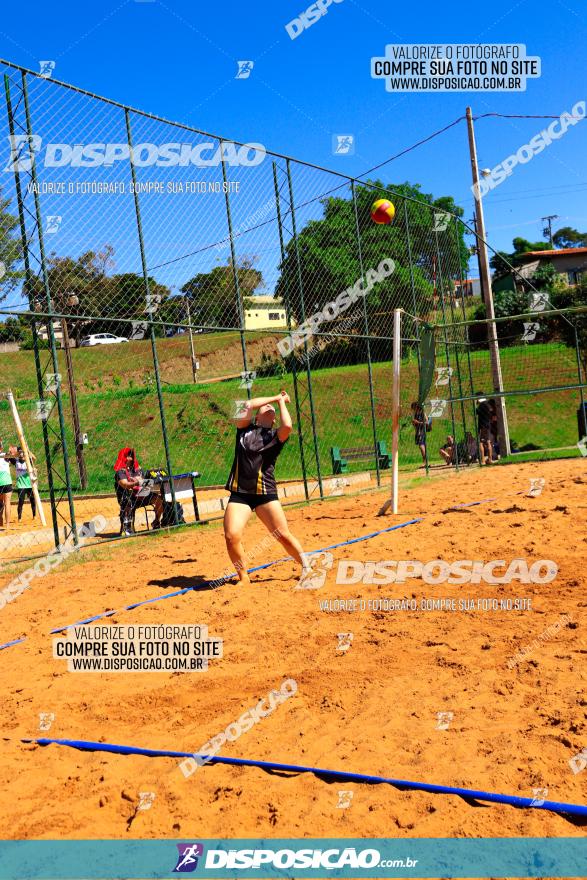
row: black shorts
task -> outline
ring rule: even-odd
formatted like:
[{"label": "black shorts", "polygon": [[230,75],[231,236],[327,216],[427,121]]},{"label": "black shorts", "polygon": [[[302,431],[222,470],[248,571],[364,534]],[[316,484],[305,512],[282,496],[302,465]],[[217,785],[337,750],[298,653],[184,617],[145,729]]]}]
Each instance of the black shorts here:
[{"label": "black shorts", "polygon": [[7,484],[5,485],[1,485],[0,488],[0,495],[3,494],[7,494],[13,491],[13,485],[11,484]]},{"label": "black shorts", "polygon": [[261,495],[241,493],[236,493],[232,492],[229,498],[229,503],[236,503],[248,505],[252,511],[258,507],[273,501],[278,500],[278,494],[269,494]]}]

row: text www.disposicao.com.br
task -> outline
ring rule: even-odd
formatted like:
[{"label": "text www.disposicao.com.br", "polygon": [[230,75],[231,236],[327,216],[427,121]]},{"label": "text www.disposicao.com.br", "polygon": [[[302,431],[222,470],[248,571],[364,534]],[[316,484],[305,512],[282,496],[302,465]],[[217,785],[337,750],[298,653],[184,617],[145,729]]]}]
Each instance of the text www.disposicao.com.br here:
[{"label": "text www.disposicao.com.br", "polygon": [[108,658],[98,657],[96,658],[71,658],[69,662],[73,671],[152,671],[156,670],[167,671],[186,671],[202,669],[202,660],[198,657],[178,657]]}]

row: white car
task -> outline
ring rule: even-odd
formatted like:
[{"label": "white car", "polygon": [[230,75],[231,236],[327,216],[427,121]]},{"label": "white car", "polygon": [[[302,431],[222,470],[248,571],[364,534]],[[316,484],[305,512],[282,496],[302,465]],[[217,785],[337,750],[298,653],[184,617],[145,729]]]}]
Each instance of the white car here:
[{"label": "white car", "polygon": [[129,341],[127,338],[118,336],[108,333],[100,333],[91,335],[82,339],[79,346],[92,346],[102,344],[111,344],[127,342]]}]

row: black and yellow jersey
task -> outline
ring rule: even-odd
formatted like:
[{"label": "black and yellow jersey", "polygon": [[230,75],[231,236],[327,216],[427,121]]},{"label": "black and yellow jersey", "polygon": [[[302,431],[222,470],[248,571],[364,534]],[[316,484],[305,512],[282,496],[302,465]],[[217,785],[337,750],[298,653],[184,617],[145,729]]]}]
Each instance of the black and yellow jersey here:
[{"label": "black and yellow jersey", "polygon": [[225,487],[228,491],[242,493],[260,495],[277,494],[277,487],[274,472],[275,463],[285,443],[279,440],[276,429],[260,427],[252,423],[246,427],[237,429],[234,460],[228,480]]}]

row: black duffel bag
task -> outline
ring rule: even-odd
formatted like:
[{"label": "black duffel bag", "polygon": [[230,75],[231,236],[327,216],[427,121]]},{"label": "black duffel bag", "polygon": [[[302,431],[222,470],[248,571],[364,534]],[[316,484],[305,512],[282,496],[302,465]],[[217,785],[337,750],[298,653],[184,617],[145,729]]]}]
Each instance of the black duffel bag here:
[{"label": "black duffel bag", "polygon": [[164,501],[163,504],[163,511],[161,519],[161,523],[162,527],[168,527],[177,524],[185,524],[186,522],[183,513],[183,507],[179,502],[175,502],[176,517],[174,517],[174,507],[172,502]]}]

